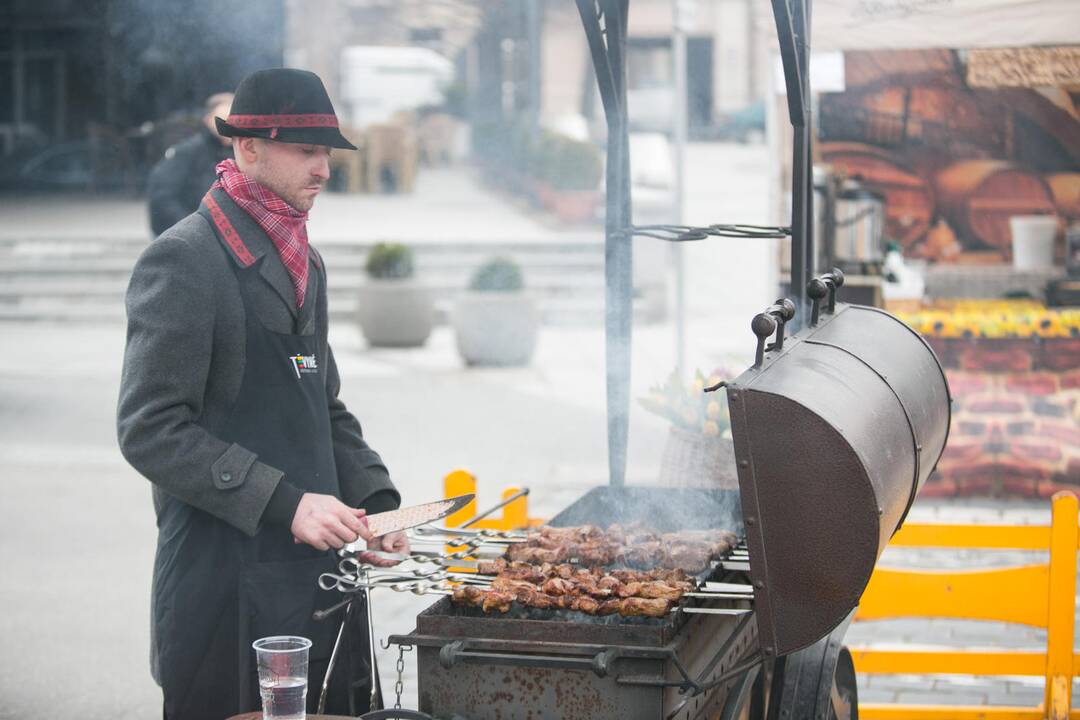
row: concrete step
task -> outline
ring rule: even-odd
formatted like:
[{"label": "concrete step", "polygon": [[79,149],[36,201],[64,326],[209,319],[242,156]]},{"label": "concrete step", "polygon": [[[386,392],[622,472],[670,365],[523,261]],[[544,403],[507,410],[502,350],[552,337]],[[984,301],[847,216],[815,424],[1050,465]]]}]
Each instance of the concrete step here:
[{"label": "concrete step", "polygon": [[[55,298],[44,298],[33,300],[22,300],[15,302],[0,302],[0,321],[42,321],[78,323],[91,322],[111,323],[122,322],[126,319],[124,307],[120,301],[74,303],[68,300]],[[542,324],[568,326],[602,325],[604,314],[604,305],[602,296],[588,299],[582,298],[552,297],[540,299],[539,308]],[[351,323],[356,321],[356,303],[347,299],[331,299],[329,310],[332,320],[336,323]],[[439,324],[447,324],[452,306],[452,300],[437,303],[436,319]],[[635,321],[646,322],[652,316],[641,300],[635,299],[634,306]]]},{"label": "concrete step", "polygon": [[[85,238],[45,238],[18,240],[0,238],[0,320],[112,321],[124,318],[123,299],[135,260],[148,244],[144,238],[106,238],[90,236]],[[557,240],[468,243],[456,241],[413,244],[417,277],[431,288],[444,321],[453,298],[466,287],[475,268],[493,256],[512,256],[522,267],[526,285],[539,301],[543,321],[559,324],[590,324],[603,320],[604,252],[602,239],[591,235]],[[371,243],[329,243],[319,246],[329,270],[331,316],[351,322],[356,310],[356,290],[367,279],[364,266]]]},{"label": "concrete step", "polygon": [[[61,276],[18,273],[4,279],[0,286],[0,302],[23,298],[55,297],[71,299],[84,298],[89,299],[100,298],[116,299],[124,297],[129,279],[127,275],[101,275],[89,277],[76,275]],[[605,281],[600,273],[579,272],[568,274],[553,271],[537,272],[526,270],[526,288],[537,295],[575,295],[602,294]],[[437,298],[455,295],[467,286],[467,275],[448,272],[424,274],[422,281]],[[331,298],[353,296],[366,279],[361,272],[336,274],[330,277],[329,293]]]}]

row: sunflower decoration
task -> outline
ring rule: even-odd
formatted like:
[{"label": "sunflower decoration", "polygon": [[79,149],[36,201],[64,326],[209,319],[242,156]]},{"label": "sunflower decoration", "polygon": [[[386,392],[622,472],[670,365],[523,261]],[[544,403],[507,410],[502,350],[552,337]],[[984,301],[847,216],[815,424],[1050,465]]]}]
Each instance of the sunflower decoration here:
[{"label": "sunflower decoration", "polygon": [[727,409],[726,396],[720,392],[707,393],[703,390],[729,378],[734,374],[718,368],[707,376],[699,370],[695,371],[693,378],[688,384],[673,370],[664,383],[656,385],[639,401],[645,409],[669,420],[677,427],[689,432],[716,437],[730,435],[730,423]]},{"label": "sunflower decoration", "polygon": [[950,304],[939,302],[923,310],[895,313],[900,319],[925,336],[940,338],[1057,338],[1080,337],[1080,309],[1049,309],[1035,302],[1024,300],[1020,301],[961,301]]}]

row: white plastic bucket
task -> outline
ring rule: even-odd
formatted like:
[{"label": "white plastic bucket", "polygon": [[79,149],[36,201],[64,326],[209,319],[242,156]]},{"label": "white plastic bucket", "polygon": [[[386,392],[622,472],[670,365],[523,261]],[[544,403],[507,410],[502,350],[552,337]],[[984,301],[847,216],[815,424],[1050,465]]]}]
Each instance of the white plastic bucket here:
[{"label": "white plastic bucket", "polygon": [[1032,270],[1053,267],[1053,248],[1058,222],[1056,215],[1026,215],[1024,216],[1012,216],[1009,220],[1012,237],[1013,267],[1019,270]]}]

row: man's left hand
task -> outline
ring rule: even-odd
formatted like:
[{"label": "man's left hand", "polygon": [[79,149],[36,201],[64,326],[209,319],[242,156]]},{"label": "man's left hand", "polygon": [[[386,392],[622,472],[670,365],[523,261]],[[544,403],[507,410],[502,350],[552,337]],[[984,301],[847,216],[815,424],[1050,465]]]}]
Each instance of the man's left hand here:
[{"label": "man's left hand", "polygon": [[[404,531],[395,531],[368,541],[367,546],[369,550],[379,551],[398,554],[408,554],[410,550],[408,538]],[[360,553],[359,558],[363,561],[381,567],[388,567],[398,564],[399,561],[374,556],[367,553]]]}]

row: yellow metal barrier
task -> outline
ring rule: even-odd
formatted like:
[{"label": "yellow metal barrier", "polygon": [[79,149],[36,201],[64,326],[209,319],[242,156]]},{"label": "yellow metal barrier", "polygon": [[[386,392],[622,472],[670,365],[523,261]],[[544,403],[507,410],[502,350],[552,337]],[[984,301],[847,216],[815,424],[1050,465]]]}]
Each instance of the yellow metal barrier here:
[{"label": "yellow metal barrier", "polygon": [[[501,509],[501,513],[483,518],[470,525],[470,529],[511,530],[537,526],[543,523],[543,519],[528,517],[528,496],[523,496],[511,502]],[[474,475],[464,469],[456,469],[444,477],[444,497],[454,497],[469,493],[477,495],[477,481]],[[470,521],[477,513],[477,500],[475,498],[457,512],[447,517],[445,523],[447,527],[458,527]],[[519,487],[510,486],[503,489],[500,499],[505,500],[521,490]]]},{"label": "yellow metal barrier", "polygon": [[900,651],[851,648],[856,670],[861,673],[1018,675],[1046,677],[1045,701],[1037,707],[897,705],[859,703],[859,717],[871,720],[1023,720],[1080,718],[1080,710],[1071,710],[1071,680],[1080,669],[1080,655],[1073,652],[1075,615],[1077,551],[1080,539],[1077,496],[1061,491],[1052,498],[1052,524],[1048,527],[937,525],[906,525],[891,539],[892,546],[1049,550],[1048,563],[1000,569],[947,571],[876,569],[859,606],[855,621],[902,617],[939,617],[1005,621],[1046,628],[1048,634],[1047,651]]}]

